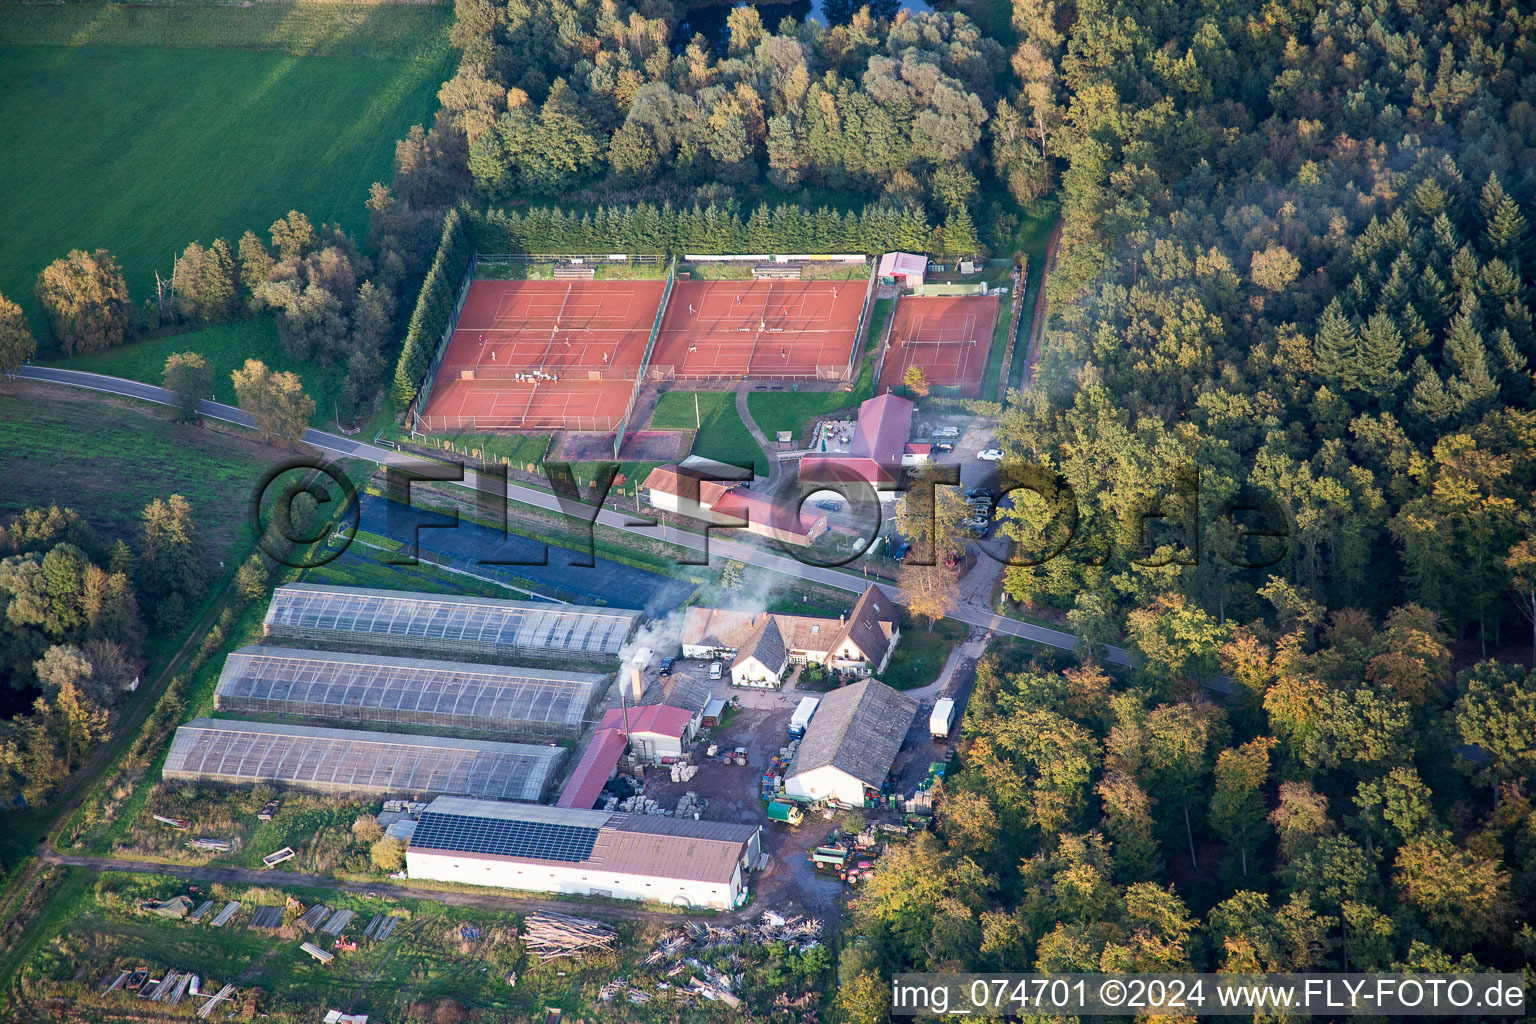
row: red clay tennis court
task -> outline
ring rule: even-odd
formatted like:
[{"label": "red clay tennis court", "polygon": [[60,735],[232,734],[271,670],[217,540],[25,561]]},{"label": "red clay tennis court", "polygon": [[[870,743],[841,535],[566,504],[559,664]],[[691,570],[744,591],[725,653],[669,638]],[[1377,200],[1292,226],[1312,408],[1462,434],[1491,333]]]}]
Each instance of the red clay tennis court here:
[{"label": "red clay tennis court", "polygon": [[724,280],[676,282],[650,364],[650,375],[657,379],[725,379],[736,378],[841,380],[849,374],[867,287],[860,281]]},{"label": "red clay tennis court", "polygon": [[899,298],[879,382],[886,389],[901,385],[908,367],[914,365],[921,368],[929,384],[935,386],[958,387],[964,397],[978,397],[1000,307],[1000,300],[995,296],[911,297]]},{"label": "red clay tennis court", "polygon": [[665,290],[664,280],[613,281],[557,280],[549,281],[474,281],[435,379],[420,425],[431,431],[465,431],[492,429],[615,429],[624,415]]}]

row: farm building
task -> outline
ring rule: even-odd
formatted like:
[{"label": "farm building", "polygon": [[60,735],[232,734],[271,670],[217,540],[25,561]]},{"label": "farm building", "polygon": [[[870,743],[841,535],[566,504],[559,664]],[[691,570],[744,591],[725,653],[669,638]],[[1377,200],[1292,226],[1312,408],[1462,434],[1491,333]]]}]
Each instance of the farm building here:
[{"label": "farm building", "polygon": [[900,608],[876,586],[870,586],[860,598],[849,615],[833,618],[713,609],[693,607],[686,610],[682,631],[682,655],[686,658],[720,658],[733,660],[733,683],[737,682],[734,662],[747,650],[762,664],[761,670],[743,662],[743,675],[772,675],[777,657],[764,623],[772,621],[790,664],[818,663],[843,672],[865,673],[872,666],[875,673],[883,672],[900,637]]},{"label": "farm building", "polygon": [[248,645],[227,657],[215,694],[215,707],[220,710],[366,723],[400,723],[517,735],[538,740],[580,737],[592,705],[607,683],[604,675]]},{"label": "farm building", "polygon": [[598,728],[590,737],[571,775],[564,784],[557,801],[557,806],[587,810],[594,807],[608,781],[616,774],[618,764],[627,747],[622,731],[612,728]]},{"label": "farm building", "polygon": [[560,747],[199,718],[178,727],[162,772],[165,779],[239,784],[272,783],[329,794],[463,795],[486,798],[540,801],[566,752]]},{"label": "farm building", "polygon": [[493,886],[526,891],[563,893],[649,901],[692,907],[732,908],[745,890],[745,874],[761,853],[761,828],[752,825],[443,797],[433,802],[422,815],[407,851],[407,871],[412,878]]},{"label": "farm building", "polygon": [[864,806],[866,789],[881,791],[919,705],[917,701],[873,680],[865,680],[824,694],[785,776],[785,791],[791,798],[810,801],[829,799],[853,806]]},{"label": "farm building", "polygon": [[267,636],[323,642],[376,645],[467,655],[492,655],[515,659],[612,662],[642,616],[638,611],[400,591],[305,584],[289,584],[276,588],[263,625]]},{"label": "farm building", "polygon": [[686,710],[665,705],[647,705],[637,707],[608,709],[600,724],[599,729],[614,729],[623,734],[627,731],[631,752],[642,758],[680,757],[685,747],[692,741],[696,727],[695,715]]}]

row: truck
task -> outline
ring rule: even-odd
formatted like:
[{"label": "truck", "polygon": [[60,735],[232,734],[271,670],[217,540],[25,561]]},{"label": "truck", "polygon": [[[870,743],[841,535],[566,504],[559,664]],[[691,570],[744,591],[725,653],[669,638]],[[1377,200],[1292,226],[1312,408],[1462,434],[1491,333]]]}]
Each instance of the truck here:
[{"label": "truck", "polygon": [[947,739],[951,729],[955,712],[955,701],[950,698],[939,698],[930,716],[930,734],[935,739]]},{"label": "truck", "polygon": [[788,725],[788,732],[791,737],[800,737],[804,735],[819,704],[819,699],[807,696],[800,701],[798,706]]},{"label": "truck", "polygon": [[802,809],[795,804],[784,801],[774,800],[768,803],[767,810],[769,820],[782,822],[792,825],[799,825],[804,817]]}]

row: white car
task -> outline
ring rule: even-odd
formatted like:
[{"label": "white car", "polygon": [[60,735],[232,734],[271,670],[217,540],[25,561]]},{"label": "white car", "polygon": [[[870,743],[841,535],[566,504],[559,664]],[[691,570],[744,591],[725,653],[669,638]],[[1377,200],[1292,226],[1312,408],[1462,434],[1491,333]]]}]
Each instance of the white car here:
[{"label": "white car", "polygon": [[722,664],[718,661],[711,663],[709,670],[709,678],[712,680],[718,680],[722,678],[723,672]]},{"label": "white car", "polygon": [[988,448],[978,452],[976,456],[978,460],[989,461],[993,462],[1000,461],[1004,458],[1004,454],[1001,449],[993,448]]}]

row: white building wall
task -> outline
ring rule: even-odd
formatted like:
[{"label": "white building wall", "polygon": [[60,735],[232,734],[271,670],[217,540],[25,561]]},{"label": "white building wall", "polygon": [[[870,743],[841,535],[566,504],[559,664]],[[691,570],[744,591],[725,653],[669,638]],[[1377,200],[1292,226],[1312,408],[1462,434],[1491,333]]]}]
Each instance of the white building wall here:
[{"label": "white building wall", "polygon": [[755,657],[748,657],[741,665],[731,667],[730,671],[732,685],[759,688],[777,688],[781,683],[783,673],[774,671]]},{"label": "white building wall", "polygon": [[808,800],[832,799],[856,806],[862,806],[864,801],[864,783],[834,766],[827,765],[789,777],[785,781],[785,792],[793,798]]},{"label": "white building wall", "polygon": [[629,741],[631,751],[642,758],[681,757],[683,752],[683,743],[681,738],[655,733],[635,731],[630,734]]},{"label": "white building wall", "polygon": [[742,887],[742,869],[738,861],[731,883],[714,883],[606,872],[576,865],[568,867],[484,859],[472,855],[407,850],[407,870],[409,877],[527,891],[606,896],[612,898],[652,901],[667,904],[730,909]]}]

